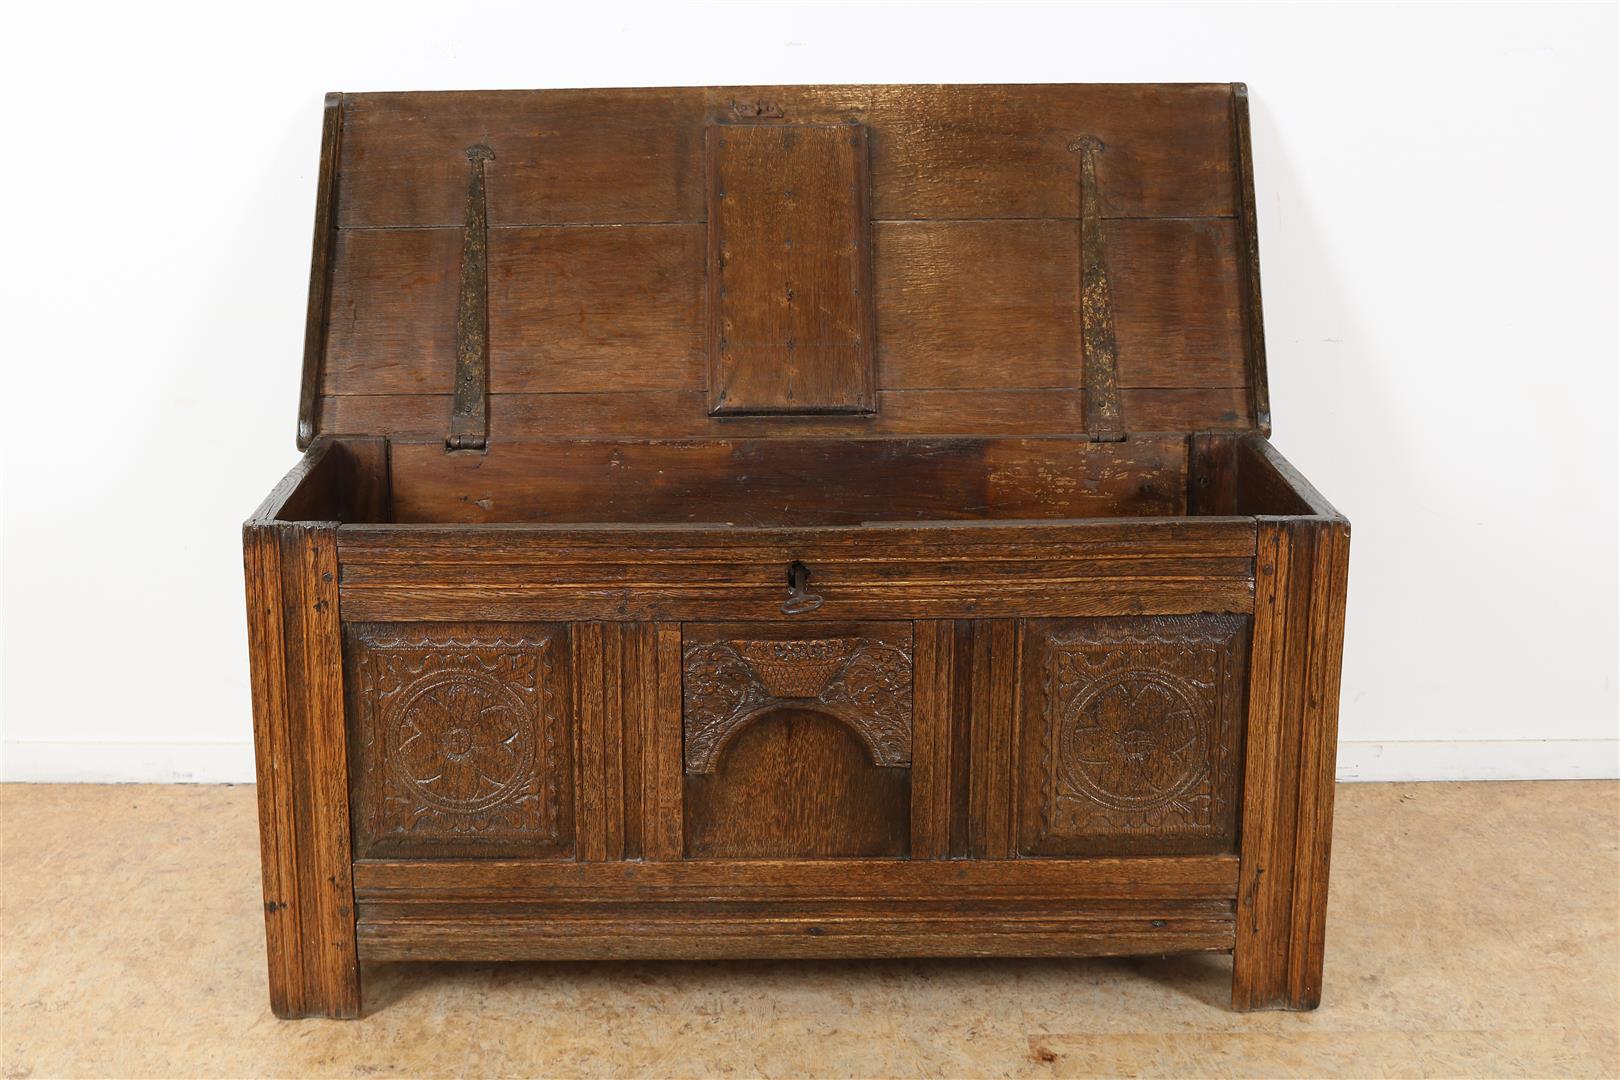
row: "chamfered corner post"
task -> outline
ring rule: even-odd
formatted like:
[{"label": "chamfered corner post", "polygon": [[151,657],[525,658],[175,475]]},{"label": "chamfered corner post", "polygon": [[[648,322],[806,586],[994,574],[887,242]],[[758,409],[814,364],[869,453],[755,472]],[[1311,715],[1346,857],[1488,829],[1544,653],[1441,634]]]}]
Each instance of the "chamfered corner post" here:
[{"label": "chamfered corner post", "polygon": [[1314,1009],[1321,1000],[1339,697],[1350,530],[1344,518],[1334,516],[1259,518],[1243,805],[1239,844],[1240,863],[1232,997],[1233,1009]]},{"label": "chamfered corner post", "polygon": [[290,522],[255,519],[244,526],[244,553],[264,899],[271,1007],[278,1017],[358,1017],[361,1008],[352,880],[335,522]]}]

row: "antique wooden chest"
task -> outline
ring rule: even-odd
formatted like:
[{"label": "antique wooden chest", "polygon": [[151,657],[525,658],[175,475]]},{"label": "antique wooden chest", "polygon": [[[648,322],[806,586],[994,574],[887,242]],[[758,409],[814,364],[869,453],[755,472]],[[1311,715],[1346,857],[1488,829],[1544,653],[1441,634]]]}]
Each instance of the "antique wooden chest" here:
[{"label": "antique wooden chest", "polygon": [[359,1014],[361,960],[1056,955],[1230,951],[1235,1008],[1310,1008],[1319,1002],[1349,526],[1270,446],[1246,90],[1239,85],[762,87],[331,95],[326,106],[298,435],[305,456],[244,527],[271,999],[278,1016]]}]

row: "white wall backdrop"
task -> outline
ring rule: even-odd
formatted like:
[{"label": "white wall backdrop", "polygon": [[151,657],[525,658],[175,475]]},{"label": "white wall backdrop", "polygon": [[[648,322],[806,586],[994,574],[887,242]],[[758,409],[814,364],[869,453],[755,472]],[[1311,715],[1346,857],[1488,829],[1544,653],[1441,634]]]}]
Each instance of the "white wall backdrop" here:
[{"label": "white wall backdrop", "polygon": [[281,3],[255,5],[11,3],[4,19],[4,276],[3,685],[0,772],[6,779],[249,780],[253,772],[238,524],[294,459],[293,433],[323,91],[788,82],[1247,81],[1251,87],[1275,441],[1355,522],[1343,694],[1341,774],[1354,779],[1617,775],[1617,24],[1613,5],[836,5],[711,7],[454,3]]}]

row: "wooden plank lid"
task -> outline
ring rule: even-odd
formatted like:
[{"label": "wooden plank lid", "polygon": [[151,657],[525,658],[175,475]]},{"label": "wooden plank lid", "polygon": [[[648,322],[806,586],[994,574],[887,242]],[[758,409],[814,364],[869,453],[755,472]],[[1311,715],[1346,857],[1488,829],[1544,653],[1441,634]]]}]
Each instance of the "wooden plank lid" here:
[{"label": "wooden plank lid", "polygon": [[476,450],[491,441],[560,437],[616,438],[1075,435],[1111,440],[1148,432],[1269,431],[1245,88],[1221,85],[840,86],[526,91],[329,95],[327,105],[299,429],[300,446],[319,434],[382,434]]}]

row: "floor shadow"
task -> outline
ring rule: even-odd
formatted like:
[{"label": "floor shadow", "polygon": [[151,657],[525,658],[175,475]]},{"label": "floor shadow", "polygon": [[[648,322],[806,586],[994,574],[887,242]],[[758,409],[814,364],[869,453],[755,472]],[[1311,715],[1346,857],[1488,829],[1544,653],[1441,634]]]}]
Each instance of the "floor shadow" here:
[{"label": "floor shadow", "polygon": [[605,986],[657,986],[685,992],[721,991],[743,993],[767,990],[842,993],[862,984],[895,988],[911,983],[937,989],[959,983],[965,993],[987,981],[1007,983],[1040,980],[1150,984],[1204,1006],[1225,1010],[1230,998],[1231,956],[1204,953],[1151,957],[1056,958],[950,958],[862,960],[712,960],[444,962],[372,962],[362,967],[363,1009],[368,1016],[426,995],[476,994],[487,988],[542,990],[563,981],[581,989]]}]

